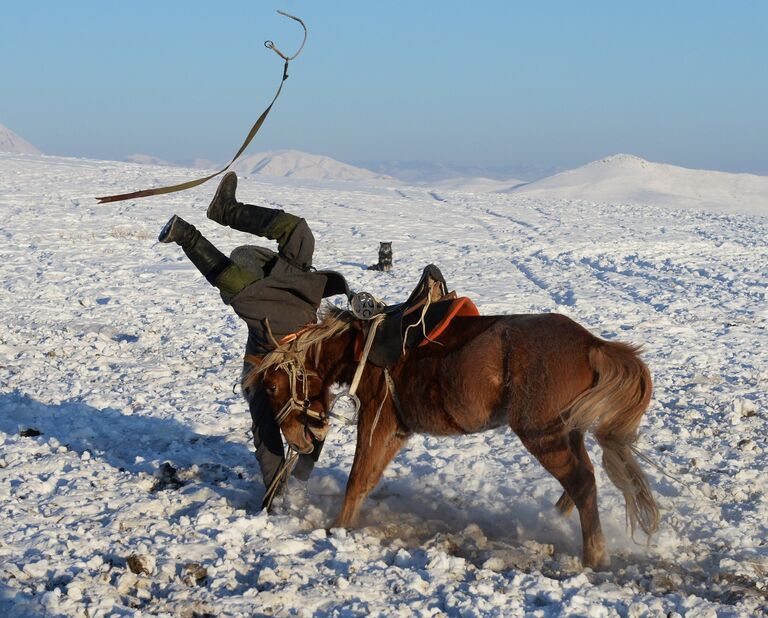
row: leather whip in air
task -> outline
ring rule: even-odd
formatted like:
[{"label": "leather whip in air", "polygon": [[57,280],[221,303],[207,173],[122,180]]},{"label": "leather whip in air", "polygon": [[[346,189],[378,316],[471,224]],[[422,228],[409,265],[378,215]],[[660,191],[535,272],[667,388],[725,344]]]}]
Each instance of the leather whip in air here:
[{"label": "leather whip in air", "polygon": [[287,56],[280,51],[271,40],[266,41],[265,46],[272,50],[284,60],[283,74],[278,88],[271,102],[259,117],[250,130],[246,138],[232,159],[224,168],[217,172],[202,178],[170,186],[141,190],[133,192],[96,198],[99,204],[114,202],[182,191],[202,184],[228,170],[231,165],[236,161],[249,145],[256,134],[260,129],[280,94],[284,83],[288,76],[288,70],[289,62],[294,59],[301,53],[307,38],[307,27],[300,18],[278,10],[278,13],[296,21],[301,25],[304,31],[304,38],[297,52],[291,56]]}]

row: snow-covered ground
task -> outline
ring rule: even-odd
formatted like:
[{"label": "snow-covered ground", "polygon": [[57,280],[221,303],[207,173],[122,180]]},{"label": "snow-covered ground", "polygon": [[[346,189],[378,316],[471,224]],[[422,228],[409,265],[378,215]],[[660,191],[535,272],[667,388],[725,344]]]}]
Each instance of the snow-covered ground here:
[{"label": "snow-covered ground", "polygon": [[[339,505],[354,449],[354,429],[335,427],[307,488],[297,482],[273,515],[258,512],[263,490],[249,442],[247,408],[234,391],[246,330],[176,247],[155,243],[158,230],[174,211],[193,222],[222,249],[229,250],[247,238],[204,218],[214,184],[172,196],[99,206],[91,198],[194,177],[194,170],[110,162],[0,154],[0,256],[2,329],[0,333],[0,616],[55,616],[412,616],[754,616],[768,611],[768,302],[768,218],[684,209],[577,201],[510,194],[474,194],[418,189],[242,179],[239,198],[282,207],[308,218],[318,240],[315,265],[340,269],[354,286],[394,303],[405,298],[426,262],[438,263],[452,288],[473,298],[484,313],[563,312],[603,337],[643,344],[656,384],[654,399],[641,428],[639,448],[671,476],[645,465],[663,510],[660,531],[649,543],[627,536],[622,499],[598,466],[599,505],[613,565],[608,573],[581,571],[579,521],[559,518],[552,509],[560,488],[508,431],[452,439],[418,436],[400,453],[364,506],[358,529],[325,531]],[[376,260],[378,241],[392,241],[396,268],[391,274],[363,270]],[[159,472],[166,461],[177,474]]]}]

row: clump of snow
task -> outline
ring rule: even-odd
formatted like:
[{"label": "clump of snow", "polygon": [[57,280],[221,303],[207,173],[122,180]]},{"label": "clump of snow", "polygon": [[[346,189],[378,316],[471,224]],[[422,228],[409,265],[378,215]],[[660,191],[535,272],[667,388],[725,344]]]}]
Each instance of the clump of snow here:
[{"label": "clump of snow", "polygon": [[[649,543],[628,537],[622,498],[605,476],[594,440],[587,443],[599,484],[599,507],[612,564],[605,574],[581,570],[578,517],[559,518],[553,507],[562,490],[508,430],[455,438],[413,436],[365,503],[356,529],[326,531],[338,512],[355,446],[355,429],[335,426],[308,484],[293,482],[273,515],[258,511],[264,491],[252,452],[247,409],[232,387],[238,381],[246,329],[176,247],[156,243],[157,232],[174,211],[195,224],[225,252],[249,239],[204,218],[215,183],[159,198],[98,206],[92,196],[191,179],[194,170],[100,161],[0,155],[1,274],[0,409],[0,616],[271,615],[508,616],[512,615],[763,616],[768,608],[768,490],[764,479],[768,445],[768,218],[711,211],[509,194],[474,194],[350,183],[305,186],[284,179],[242,178],[237,192],[242,201],[273,204],[307,218],[317,239],[316,266],[340,269],[353,285],[391,303],[405,299],[427,262],[439,264],[451,288],[471,297],[485,314],[560,311],[603,337],[642,344],[655,381],[654,400],[640,427],[638,448],[662,469],[643,464],[662,508],[661,530]],[[364,270],[383,239],[392,240],[396,266],[392,274]]]}]

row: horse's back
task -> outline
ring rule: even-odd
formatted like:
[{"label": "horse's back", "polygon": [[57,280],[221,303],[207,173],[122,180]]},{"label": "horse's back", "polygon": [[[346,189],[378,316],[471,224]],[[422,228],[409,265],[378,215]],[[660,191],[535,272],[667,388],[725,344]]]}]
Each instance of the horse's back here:
[{"label": "horse's back", "polygon": [[[406,399],[422,402],[424,406],[409,411],[409,425],[416,431],[444,434],[469,433],[500,426],[520,417],[535,415],[554,416],[593,383],[593,375],[589,362],[589,348],[600,341],[571,319],[558,314],[533,314],[527,315],[456,317],[438,340],[411,353],[399,373],[405,380]],[[436,419],[435,410],[445,411],[445,418]]]},{"label": "horse's back", "polygon": [[594,382],[594,373],[590,367],[589,352],[592,347],[601,345],[601,340],[569,318],[558,313],[460,317],[454,319],[437,342],[419,349],[407,363],[409,372],[422,378],[412,388],[423,388],[422,384],[429,384],[433,394],[430,403],[445,411],[450,424],[437,433],[470,433],[510,423],[514,426],[534,419],[554,418]]},{"label": "horse's back", "polygon": [[579,324],[567,316],[555,313],[521,314],[490,316],[471,316],[455,318],[432,351],[448,353],[457,351],[479,339],[489,349],[500,348],[492,342],[497,341],[507,353],[511,351],[528,355],[534,354],[555,360],[567,356],[576,356],[587,361],[589,348],[604,343]]}]

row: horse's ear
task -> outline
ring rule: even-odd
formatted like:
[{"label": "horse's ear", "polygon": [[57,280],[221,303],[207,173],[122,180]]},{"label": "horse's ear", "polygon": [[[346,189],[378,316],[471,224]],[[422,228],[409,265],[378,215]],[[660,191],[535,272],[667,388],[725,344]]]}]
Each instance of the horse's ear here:
[{"label": "horse's ear", "polygon": [[251,366],[247,373],[243,375],[242,386],[245,391],[251,389],[260,381],[259,369],[264,357],[246,354],[244,357],[244,362]]},{"label": "horse's ear", "polygon": [[244,356],[244,361],[252,366],[254,370],[258,370],[263,360],[264,356],[258,356],[248,354]]}]

